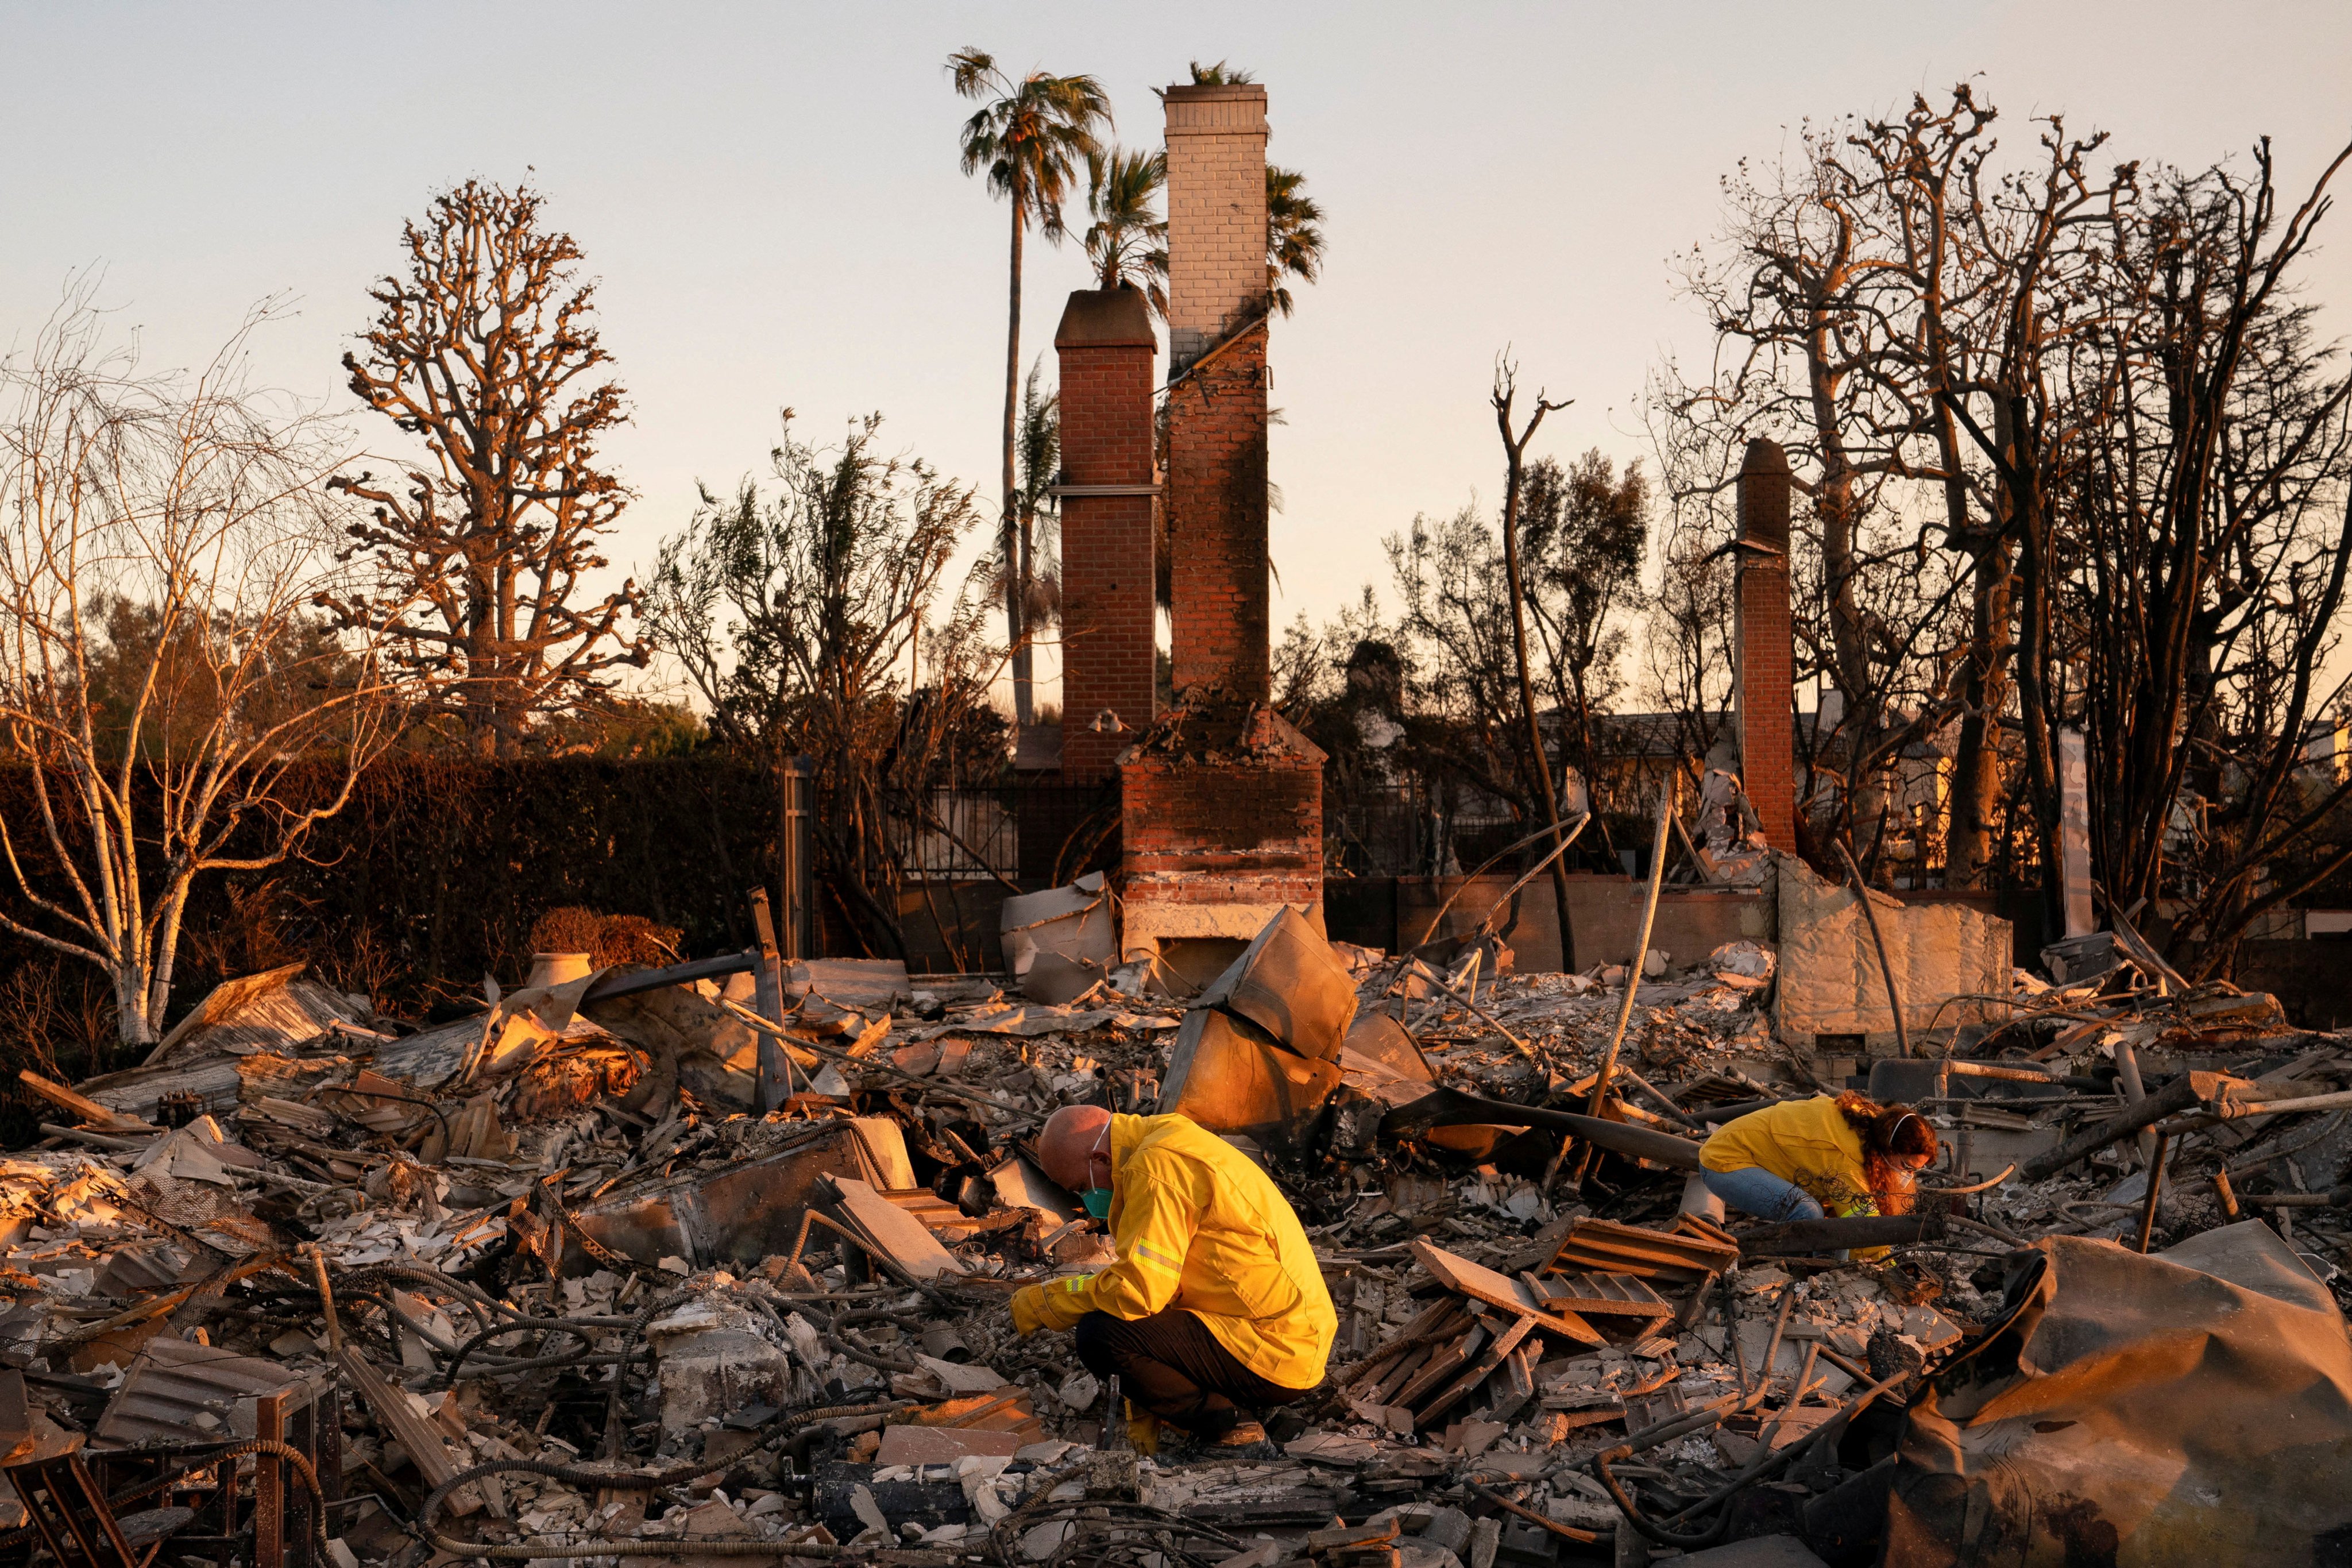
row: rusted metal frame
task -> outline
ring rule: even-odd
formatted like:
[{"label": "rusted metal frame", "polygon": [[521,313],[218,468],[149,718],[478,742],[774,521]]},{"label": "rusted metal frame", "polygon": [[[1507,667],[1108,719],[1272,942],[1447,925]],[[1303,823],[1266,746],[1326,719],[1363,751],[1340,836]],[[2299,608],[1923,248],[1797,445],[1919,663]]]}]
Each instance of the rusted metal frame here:
[{"label": "rusted metal frame", "polygon": [[[115,1520],[103,1491],[91,1478],[78,1451],[12,1467],[7,1474],[31,1521],[58,1563],[85,1568],[143,1568],[144,1559],[134,1557]],[[91,1516],[87,1522],[78,1514],[77,1503]]]},{"label": "rusted metal frame", "polygon": [[[285,1568],[285,1465],[280,1456],[263,1450],[254,1455],[254,1568]],[[255,1396],[256,1436],[264,1440],[286,1441],[285,1394],[268,1394]],[[324,1568],[315,1563],[310,1568]]]}]

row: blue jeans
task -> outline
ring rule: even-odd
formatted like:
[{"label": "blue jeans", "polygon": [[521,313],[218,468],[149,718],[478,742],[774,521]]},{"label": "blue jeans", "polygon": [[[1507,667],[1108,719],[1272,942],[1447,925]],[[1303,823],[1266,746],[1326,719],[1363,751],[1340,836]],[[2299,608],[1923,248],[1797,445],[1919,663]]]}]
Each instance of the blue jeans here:
[{"label": "blue jeans", "polygon": [[1706,1188],[1727,1205],[1768,1221],[1783,1222],[1824,1218],[1822,1205],[1801,1189],[1758,1166],[1727,1172],[1702,1170],[1700,1174]]}]

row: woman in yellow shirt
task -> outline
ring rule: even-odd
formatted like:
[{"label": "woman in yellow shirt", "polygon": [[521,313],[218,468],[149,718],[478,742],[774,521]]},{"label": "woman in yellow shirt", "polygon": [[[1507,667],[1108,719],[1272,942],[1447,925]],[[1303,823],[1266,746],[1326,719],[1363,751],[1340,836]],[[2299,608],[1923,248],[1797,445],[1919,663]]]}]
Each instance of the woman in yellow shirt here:
[{"label": "woman in yellow shirt", "polygon": [[1736,1119],[1715,1132],[1701,1148],[1702,1180],[1709,1191],[1730,1206],[1768,1221],[1909,1212],[1916,1172],[1933,1163],[1939,1148],[1934,1130],[1916,1111],[1901,1105],[1883,1106],[1856,1092],[1781,1103]]}]

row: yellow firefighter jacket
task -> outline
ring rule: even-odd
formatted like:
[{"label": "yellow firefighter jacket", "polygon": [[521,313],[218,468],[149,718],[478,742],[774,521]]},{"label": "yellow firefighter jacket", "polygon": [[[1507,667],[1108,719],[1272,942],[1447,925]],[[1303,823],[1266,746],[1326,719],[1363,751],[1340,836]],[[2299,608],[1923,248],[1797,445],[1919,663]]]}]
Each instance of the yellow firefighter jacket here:
[{"label": "yellow firefighter jacket", "polygon": [[[1910,1213],[1914,1205],[1911,1173],[1890,1172],[1895,1189],[1874,1194],[1869,1184],[1861,1137],[1830,1095],[1792,1100],[1741,1116],[1724,1125],[1701,1146],[1702,1167],[1721,1173],[1759,1167],[1807,1192],[1832,1217]],[[1879,1261],[1892,1255],[1881,1247],[1855,1249],[1852,1255],[1856,1260]]]},{"label": "yellow firefighter jacket", "polygon": [[1701,1147],[1702,1166],[1720,1173],[1759,1167],[1807,1192],[1832,1215],[1874,1213],[1860,1135],[1836,1106],[1834,1097],[1823,1096],[1790,1101],[1743,1115],[1722,1126]]},{"label": "yellow firefighter jacket", "polygon": [[1118,1259],[1101,1272],[1024,1287],[1010,1302],[1016,1326],[1024,1336],[1041,1328],[1067,1329],[1091,1310],[1132,1321],[1172,1306],[1193,1313],[1236,1359],[1260,1376],[1285,1388],[1309,1389],[1321,1380],[1337,1329],[1336,1314],[1303,1228],[1289,1205],[1267,1175],[1236,1149],[1184,1117],[1114,1115],[1111,1127],[1112,1202],[1109,1223]]}]

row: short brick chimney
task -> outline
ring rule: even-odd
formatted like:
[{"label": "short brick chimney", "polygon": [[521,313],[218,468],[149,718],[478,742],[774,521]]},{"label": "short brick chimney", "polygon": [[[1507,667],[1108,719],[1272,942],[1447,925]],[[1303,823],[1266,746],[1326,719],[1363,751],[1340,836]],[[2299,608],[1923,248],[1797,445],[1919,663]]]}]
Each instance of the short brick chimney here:
[{"label": "short brick chimney", "polygon": [[1155,717],[1153,365],[1156,346],[1145,295],[1133,287],[1073,292],[1057,330],[1062,477],[1056,489],[1061,507],[1063,716],[1062,773],[1068,782],[1093,782],[1113,775],[1115,759]]},{"label": "short brick chimney", "polygon": [[1263,700],[1271,693],[1266,447],[1267,212],[1265,199],[1266,94],[1263,85],[1171,87],[1164,93],[1169,215],[1170,418],[1168,522],[1171,560],[1173,681],[1178,692],[1197,684],[1216,685],[1244,700]]},{"label": "short brick chimney", "polygon": [[1793,731],[1793,657],[1789,568],[1791,477],[1788,460],[1778,443],[1759,437],[1748,445],[1738,481],[1738,580],[1735,670],[1735,710],[1743,787],[1769,846],[1786,851],[1795,849],[1795,752]]}]

